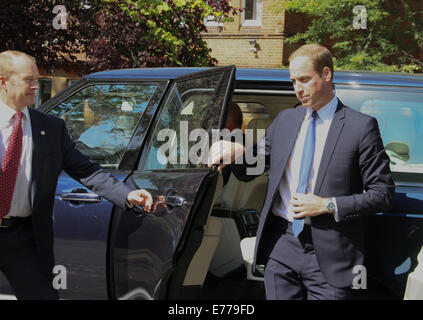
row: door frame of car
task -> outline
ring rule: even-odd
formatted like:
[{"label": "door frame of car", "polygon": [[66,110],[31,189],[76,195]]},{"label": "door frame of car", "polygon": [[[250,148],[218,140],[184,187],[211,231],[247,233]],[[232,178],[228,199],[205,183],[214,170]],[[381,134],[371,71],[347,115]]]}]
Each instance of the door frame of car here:
[{"label": "door frame of car", "polygon": [[[211,205],[214,192],[211,192],[216,186],[219,174],[215,168],[210,168],[200,184],[190,211],[189,217],[172,260],[172,268],[168,270],[160,282],[160,286],[154,299],[164,299],[169,297],[169,292],[180,285],[183,280],[183,275],[186,271],[186,265],[190,260],[200,245],[204,232],[203,227],[208,220],[198,212],[207,211]],[[147,146],[148,137],[153,133],[156,123],[165,104],[168,100],[176,83],[182,81],[197,77],[219,72],[225,72],[228,82],[220,90],[224,90],[224,94],[219,122],[219,129],[223,128],[228,111],[235,85],[235,74],[236,70],[235,66],[227,66],[225,67],[211,68],[197,72],[189,73],[169,81],[167,89],[156,109],[154,114],[144,135],[145,139],[140,147],[139,159],[136,161],[142,161],[143,153],[148,151]],[[117,299],[115,278],[114,261],[115,254],[114,243],[116,236],[117,220],[123,213],[117,208],[115,208],[110,226],[109,237],[109,245],[107,262],[108,268],[108,294],[110,299]],[[136,182],[132,180],[132,176],[136,175],[139,170],[135,169],[126,179],[129,184],[137,187]],[[144,170],[140,170],[142,175]]]}]

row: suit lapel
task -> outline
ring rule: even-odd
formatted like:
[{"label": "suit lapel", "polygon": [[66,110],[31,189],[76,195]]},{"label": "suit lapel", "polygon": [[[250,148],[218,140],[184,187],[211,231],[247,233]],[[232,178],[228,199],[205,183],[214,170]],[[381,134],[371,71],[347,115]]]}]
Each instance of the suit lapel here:
[{"label": "suit lapel", "polygon": [[320,163],[317,177],[314,190],[314,194],[318,195],[320,191],[321,186],[325,176],[328,165],[332,157],[333,152],[335,147],[343,128],[344,124],[344,120],[345,114],[344,105],[338,100],[338,105],[328,133],[325,145]]},{"label": "suit lapel", "polygon": [[47,147],[43,138],[44,136],[41,132],[46,132],[42,125],[42,118],[40,113],[30,108],[28,108],[30,115],[32,138],[33,145],[32,148],[32,157],[31,180],[31,206],[33,209],[34,205],[35,194],[39,180],[38,173],[40,172],[40,168],[42,156],[46,151]]}]

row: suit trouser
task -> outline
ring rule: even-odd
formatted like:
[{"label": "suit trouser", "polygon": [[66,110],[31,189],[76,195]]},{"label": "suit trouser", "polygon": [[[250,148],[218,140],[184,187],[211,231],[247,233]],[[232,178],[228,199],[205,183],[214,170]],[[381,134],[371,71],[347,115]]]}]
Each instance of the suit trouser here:
[{"label": "suit trouser", "polygon": [[283,218],[272,216],[272,233],[274,236],[274,246],[270,254],[265,270],[265,278],[264,280],[267,300],[296,300],[300,299],[317,300],[345,300],[350,298],[350,288],[336,288],[330,285],[325,279],[320,269],[314,249],[311,233],[311,227],[306,225],[298,238],[295,238],[292,232],[292,224]]},{"label": "suit trouser", "polygon": [[48,299],[53,299],[55,300],[59,298],[58,293],[53,287],[52,282],[52,276],[47,275],[42,271],[34,240],[33,233],[32,222],[30,218],[26,222],[9,228],[0,228],[0,269],[7,279],[15,295],[19,299],[37,300]]}]

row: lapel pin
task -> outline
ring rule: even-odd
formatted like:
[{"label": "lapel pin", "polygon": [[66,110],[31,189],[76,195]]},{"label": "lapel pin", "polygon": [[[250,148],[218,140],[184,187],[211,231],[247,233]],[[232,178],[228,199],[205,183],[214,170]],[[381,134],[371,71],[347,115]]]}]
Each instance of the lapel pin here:
[{"label": "lapel pin", "polygon": [[44,136],[46,133],[43,129],[42,131],[41,129],[40,134]]}]

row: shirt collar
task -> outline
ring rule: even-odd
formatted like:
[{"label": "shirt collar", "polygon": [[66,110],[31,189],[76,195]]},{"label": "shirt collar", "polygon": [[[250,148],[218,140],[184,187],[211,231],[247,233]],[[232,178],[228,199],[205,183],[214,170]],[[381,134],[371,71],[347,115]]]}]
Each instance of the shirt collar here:
[{"label": "shirt collar", "polygon": [[[332,119],[337,108],[338,103],[338,99],[335,95],[332,100],[327,104],[318,110],[317,113],[320,119],[323,121]],[[307,118],[311,117],[311,115],[313,111],[311,108],[307,108]]]},{"label": "shirt collar", "polygon": [[[4,128],[5,127],[10,124],[10,122],[12,118],[16,112],[14,109],[7,105],[2,101],[0,99],[0,127]],[[23,119],[29,119],[29,112],[28,107],[25,107],[22,111],[24,115]]]}]

